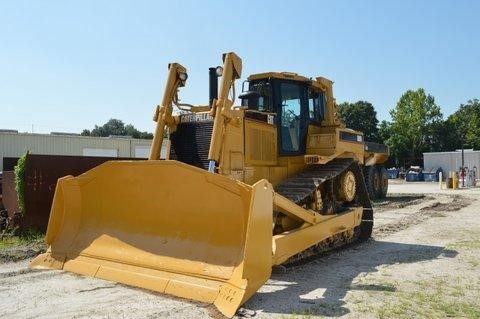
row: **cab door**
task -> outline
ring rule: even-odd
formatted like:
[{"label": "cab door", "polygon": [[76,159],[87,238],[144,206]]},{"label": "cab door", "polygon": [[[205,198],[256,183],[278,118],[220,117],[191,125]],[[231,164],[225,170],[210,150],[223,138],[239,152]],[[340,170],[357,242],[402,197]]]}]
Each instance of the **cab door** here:
[{"label": "cab door", "polygon": [[301,155],[305,154],[306,144],[308,108],[307,89],[307,84],[290,81],[280,81],[276,84],[277,114],[277,123],[279,130],[278,138],[279,140],[279,151],[280,155],[288,156]]}]

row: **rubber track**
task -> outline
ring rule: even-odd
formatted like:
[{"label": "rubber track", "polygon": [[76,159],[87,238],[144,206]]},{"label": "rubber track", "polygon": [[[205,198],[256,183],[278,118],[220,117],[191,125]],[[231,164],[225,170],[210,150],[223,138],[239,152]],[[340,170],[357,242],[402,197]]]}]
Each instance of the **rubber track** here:
[{"label": "rubber track", "polygon": [[337,158],[326,164],[315,165],[311,165],[305,170],[288,178],[280,183],[275,187],[274,191],[301,206],[313,193],[317,186],[330,180],[332,180],[343,172],[349,169],[352,170],[356,178],[357,184],[358,203],[366,209],[371,208],[371,203],[366,188],[363,175],[358,166],[353,159],[343,158]]},{"label": "rubber track", "polygon": [[[356,198],[350,205],[350,207],[363,207],[362,222],[355,236],[349,242],[345,242],[340,246],[346,246],[356,241],[363,241],[370,238],[373,226],[373,211],[362,171],[357,163],[352,159],[340,159],[333,160],[327,164],[315,165],[311,165],[305,170],[288,178],[280,183],[275,187],[275,191],[281,195],[301,206],[308,202],[316,188],[320,184],[330,182],[332,189],[341,185],[335,185],[334,179],[345,171],[350,170],[354,173],[356,180],[356,190],[357,194]],[[282,265],[289,267],[300,263],[307,262],[311,259],[323,253],[340,247],[331,247],[331,249],[323,250],[316,248],[321,246],[320,242],[310,248],[311,253],[305,253],[306,251],[293,256]]]}]

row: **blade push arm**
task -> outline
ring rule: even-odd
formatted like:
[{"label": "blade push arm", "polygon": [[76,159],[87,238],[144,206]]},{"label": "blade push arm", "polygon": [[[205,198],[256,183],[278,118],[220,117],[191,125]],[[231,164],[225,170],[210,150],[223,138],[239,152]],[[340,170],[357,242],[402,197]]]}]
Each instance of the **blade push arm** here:
[{"label": "blade push arm", "polygon": [[154,116],[154,119],[157,123],[153,141],[151,147],[149,160],[156,160],[160,159],[160,155],[164,132],[165,132],[165,126],[174,124],[174,120],[172,116],[172,103],[179,87],[183,87],[185,84],[187,76],[186,68],[177,63],[171,63],[168,67],[168,77],[161,105],[158,105]]},{"label": "blade push arm", "polygon": [[209,161],[209,171],[213,172],[215,168],[215,163],[220,160],[222,142],[226,121],[231,118],[230,112],[234,101],[228,99],[228,95],[234,84],[235,80],[241,77],[242,65],[242,60],[235,53],[231,52],[223,55],[224,64],[218,99],[214,101],[211,113],[214,118],[214,122],[211,140],[208,157]]}]

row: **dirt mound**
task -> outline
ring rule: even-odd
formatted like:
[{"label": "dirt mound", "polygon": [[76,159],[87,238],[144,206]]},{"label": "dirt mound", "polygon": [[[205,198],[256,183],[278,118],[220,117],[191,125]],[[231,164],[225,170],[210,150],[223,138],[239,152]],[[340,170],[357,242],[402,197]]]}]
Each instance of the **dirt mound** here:
[{"label": "dirt mound", "polygon": [[469,206],[473,201],[474,200],[468,198],[462,197],[458,195],[455,195],[452,201],[448,203],[444,203],[437,201],[427,206],[420,209],[420,211],[437,211],[435,212],[442,211],[457,211],[464,207]]},{"label": "dirt mound", "polygon": [[383,212],[403,208],[410,206],[415,206],[423,203],[427,203],[426,206],[417,208],[415,212],[410,214],[406,214],[400,218],[396,218],[394,222],[387,223],[374,228],[373,235],[374,238],[383,238],[389,235],[400,231],[421,223],[432,217],[445,217],[447,212],[457,211],[470,205],[473,201],[472,199],[460,196],[461,195],[446,196],[442,196],[440,201],[437,197],[414,194],[408,195],[405,195],[388,197],[387,200],[380,203],[374,203],[374,208],[377,215]]},{"label": "dirt mound", "polygon": [[378,209],[384,210],[385,209],[399,208],[403,208],[407,206],[416,205],[420,203],[433,198],[433,197],[420,194],[389,194],[388,198],[376,200],[372,203],[375,210]]}]

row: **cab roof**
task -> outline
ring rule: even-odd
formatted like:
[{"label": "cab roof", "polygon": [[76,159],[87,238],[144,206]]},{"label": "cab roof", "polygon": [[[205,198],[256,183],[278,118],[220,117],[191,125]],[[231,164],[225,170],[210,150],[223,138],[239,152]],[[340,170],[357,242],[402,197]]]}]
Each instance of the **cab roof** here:
[{"label": "cab roof", "polygon": [[287,79],[302,82],[309,82],[312,80],[308,78],[297,74],[298,73],[286,72],[266,72],[264,73],[252,74],[246,79],[249,81],[263,79],[274,78],[283,79]]},{"label": "cab roof", "polygon": [[332,87],[333,81],[323,77],[309,78],[302,76],[292,72],[264,72],[266,73],[251,74],[247,79],[247,81],[251,81],[258,80],[273,78],[280,79],[284,79],[308,83],[313,86],[321,88],[323,91],[327,87]]}]

